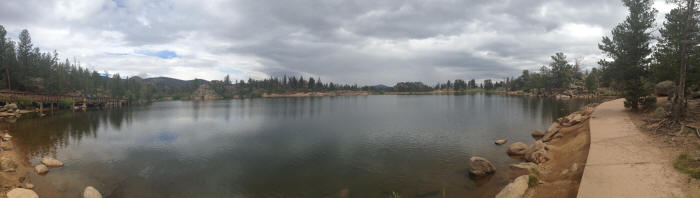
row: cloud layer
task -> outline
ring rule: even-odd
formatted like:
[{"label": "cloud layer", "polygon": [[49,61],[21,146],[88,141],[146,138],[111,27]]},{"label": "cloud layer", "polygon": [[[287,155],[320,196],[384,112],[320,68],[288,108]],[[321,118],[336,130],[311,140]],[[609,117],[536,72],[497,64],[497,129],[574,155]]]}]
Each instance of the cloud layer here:
[{"label": "cloud layer", "polygon": [[[235,79],[262,78],[270,76],[295,75],[313,76],[336,82],[366,84],[392,84],[398,81],[423,81],[429,83],[459,78],[468,79],[502,78],[516,76],[524,69],[535,69],[549,62],[549,57],[557,52],[565,52],[572,61],[576,58],[582,59],[586,68],[594,67],[601,54],[597,47],[599,40],[627,15],[621,2],[613,0],[535,0],[527,1],[505,0],[486,1],[472,0],[388,0],[384,1],[312,0],[235,0],[231,1],[171,0],[144,1],[136,0],[76,0],[56,1],[34,0],[5,0],[0,3],[0,22],[14,39],[22,29],[28,29],[36,46],[46,51],[57,50],[63,58],[76,58],[83,65],[96,70],[147,77],[166,76],[184,79],[221,79],[228,73]],[[659,19],[670,8],[660,0],[655,7],[660,10]]]}]

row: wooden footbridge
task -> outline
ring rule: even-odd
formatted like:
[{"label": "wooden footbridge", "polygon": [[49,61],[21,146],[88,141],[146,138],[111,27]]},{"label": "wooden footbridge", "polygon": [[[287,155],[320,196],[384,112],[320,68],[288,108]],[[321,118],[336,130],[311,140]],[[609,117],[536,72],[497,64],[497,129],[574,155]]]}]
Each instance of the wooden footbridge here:
[{"label": "wooden footbridge", "polygon": [[124,98],[99,97],[89,96],[80,96],[58,95],[52,95],[11,91],[3,90],[0,93],[0,102],[7,104],[8,103],[23,101],[30,101],[43,110],[44,106],[52,108],[57,107],[63,103],[70,101],[72,102],[71,106],[94,107],[104,108],[119,107],[129,104],[129,100]]}]

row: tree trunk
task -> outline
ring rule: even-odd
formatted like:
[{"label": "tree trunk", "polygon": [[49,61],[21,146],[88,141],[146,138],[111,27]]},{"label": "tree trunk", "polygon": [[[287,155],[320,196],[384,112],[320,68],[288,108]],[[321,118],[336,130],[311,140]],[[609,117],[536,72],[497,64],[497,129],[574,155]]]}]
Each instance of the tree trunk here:
[{"label": "tree trunk", "polygon": [[688,53],[687,53],[689,45],[689,33],[691,29],[691,25],[695,25],[692,22],[693,16],[694,14],[695,0],[688,0],[686,24],[685,25],[683,35],[683,39],[681,45],[681,60],[679,81],[678,86],[676,90],[676,96],[673,101],[672,109],[673,121],[680,121],[684,114],[685,110],[685,105],[682,103],[685,103],[685,92],[686,76]]}]

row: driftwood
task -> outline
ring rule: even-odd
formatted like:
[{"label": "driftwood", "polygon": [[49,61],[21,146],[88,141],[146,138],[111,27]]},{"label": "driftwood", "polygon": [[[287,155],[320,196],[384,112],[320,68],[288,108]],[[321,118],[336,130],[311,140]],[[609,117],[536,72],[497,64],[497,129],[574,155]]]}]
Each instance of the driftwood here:
[{"label": "driftwood", "polygon": [[682,133],[686,127],[689,128],[694,129],[695,131],[696,136],[699,138],[700,138],[700,128],[696,127],[697,126],[687,125],[682,125],[680,130],[679,133]]}]

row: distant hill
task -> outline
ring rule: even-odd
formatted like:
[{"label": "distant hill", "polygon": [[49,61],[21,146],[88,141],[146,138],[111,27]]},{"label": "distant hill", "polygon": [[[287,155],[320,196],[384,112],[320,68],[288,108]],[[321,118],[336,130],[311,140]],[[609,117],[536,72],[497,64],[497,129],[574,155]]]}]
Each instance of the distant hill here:
[{"label": "distant hill", "polygon": [[186,80],[182,80],[173,78],[165,77],[156,77],[144,79],[145,82],[154,86],[156,90],[160,92],[164,95],[174,95],[185,96],[191,94],[195,90],[199,88],[201,84],[206,84],[210,82],[202,79]]}]

